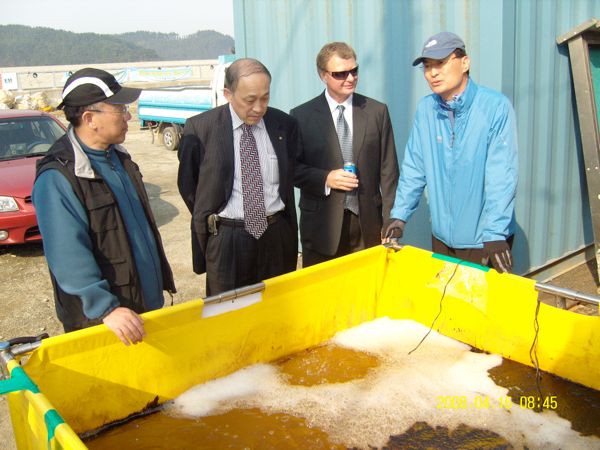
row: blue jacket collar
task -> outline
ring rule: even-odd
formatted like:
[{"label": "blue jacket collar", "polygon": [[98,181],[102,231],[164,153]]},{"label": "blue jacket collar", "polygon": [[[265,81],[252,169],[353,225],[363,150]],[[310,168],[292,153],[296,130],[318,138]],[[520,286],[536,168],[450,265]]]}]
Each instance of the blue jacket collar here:
[{"label": "blue jacket collar", "polygon": [[450,104],[446,103],[438,94],[433,94],[436,101],[436,108],[447,116],[447,110],[452,109],[456,115],[460,115],[463,111],[467,111],[470,107],[476,94],[478,88],[476,83],[469,77],[467,85],[463,93],[455,100]]}]

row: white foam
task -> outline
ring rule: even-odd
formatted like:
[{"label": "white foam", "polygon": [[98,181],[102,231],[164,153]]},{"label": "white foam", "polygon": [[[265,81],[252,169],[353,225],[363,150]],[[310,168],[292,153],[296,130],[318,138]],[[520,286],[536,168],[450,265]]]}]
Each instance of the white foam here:
[{"label": "white foam", "polygon": [[[339,333],[331,340],[335,344],[377,355],[383,361],[379,368],[370,371],[366,378],[343,383],[326,384],[307,387],[288,385],[275,366],[260,364],[250,366],[228,376],[192,388],[174,401],[173,410],[188,415],[199,416],[222,413],[237,407],[257,407],[266,412],[282,412],[305,418],[309,425],[320,428],[328,433],[333,442],[360,448],[371,446],[381,447],[388,441],[389,436],[403,433],[417,421],[427,422],[431,427],[444,426],[451,430],[462,424],[477,428],[490,430],[502,436],[517,447],[553,449],[558,448],[583,449],[600,448],[600,439],[583,436],[571,429],[569,422],[549,410],[539,414],[513,404],[510,410],[501,407],[501,401],[507,394],[507,389],[496,385],[487,374],[488,369],[501,364],[501,356],[470,352],[470,347],[433,331],[416,351],[408,355],[429,329],[413,321],[398,321],[382,318]],[[474,403],[475,397],[488,399],[493,408],[450,409],[438,408],[442,396],[465,396],[470,403]]]},{"label": "white foam", "polygon": [[175,399],[173,407],[176,411],[186,415],[199,417],[209,415],[221,406],[237,399],[260,394],[262,390],[267,390],[272,385],[278,383],[279,375],[276,367],[266,364],[256,364],[237,371],[227,376],[198,385],[185,392]]}]

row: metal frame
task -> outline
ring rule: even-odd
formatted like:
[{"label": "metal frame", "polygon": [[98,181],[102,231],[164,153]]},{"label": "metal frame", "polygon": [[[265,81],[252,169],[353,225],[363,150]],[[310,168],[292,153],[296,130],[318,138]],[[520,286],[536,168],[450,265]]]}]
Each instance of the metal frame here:
[{"label": "metal frame", "polygon": [[544,292],[555,296],[557,302],[557,306],[563,309],[567,309],[566,301],[567,299],[589,304],[600,307],[600,297],[598,297],[570,289],[543,283],[536,283],[535,289],[540,292]]},{"label": "metal frame", "polygon": [[265,287],[265,282],[262,282],[246,286],[231,290],[223,292],[219,294],[207,297],[204,301],[204,305],[222,303],[228,301],[233,301],[238,298],[243,296],[248,295],[255,293],[264,291]]},{"label": "metal frame", "polygon": [[0,342],[0,380],[11,378],[8,367],[9,363],[14,360],[16,356],[29,353],[31,352],[40,346],[42,342],[39,341],[12,346],[9,341]]},{"label": "metal frame", "polygon": [[578,114],[580,136],[582,145],[584,160],[586,181],[588,192],[593,231],[597,273],[598,279],[600,279],[600,137],[595,99],[589,59],[589,45],[600,45],[600,20],[591,19],[557,38],[557,45],[568,43],[570,63]]}]

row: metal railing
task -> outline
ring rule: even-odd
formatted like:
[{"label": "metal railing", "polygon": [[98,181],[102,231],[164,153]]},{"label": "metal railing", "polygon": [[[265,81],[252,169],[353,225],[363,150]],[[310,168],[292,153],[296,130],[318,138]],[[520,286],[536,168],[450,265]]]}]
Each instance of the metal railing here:
[{"label": "metal railing", "polygon": [[0,380],[7,379],[9,378],[8,363],[14,360],[16,356],[29,353],[38,348],[41,344],[43,339],[50,337],[46,332],[38,336],[20,337],[0,342]]},{"label": "metal railing", "polygon": [[600,306],[600,297],[583,293],[582,292],[545,283],[536,283],[535,288],[537,291],[547,293],[555,296],[557,300],[557,306],[566,309],[566,301],[567,299],[585,303],[597,306]]}]

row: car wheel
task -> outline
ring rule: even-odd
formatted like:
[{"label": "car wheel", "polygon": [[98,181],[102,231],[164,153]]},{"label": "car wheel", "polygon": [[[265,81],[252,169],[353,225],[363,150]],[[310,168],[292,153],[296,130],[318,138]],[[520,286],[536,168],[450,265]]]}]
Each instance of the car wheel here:
[{"label": "car wheel", "polygon": [[179,135],[177,131],[174,127],[170,126],[164,128],[163,133],[163,142],[165,147],[169,150],[173,151],[177,149],[179,142]]}]

